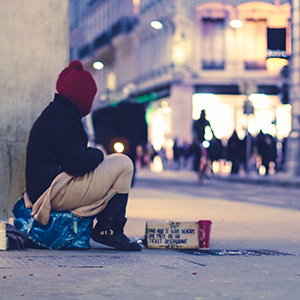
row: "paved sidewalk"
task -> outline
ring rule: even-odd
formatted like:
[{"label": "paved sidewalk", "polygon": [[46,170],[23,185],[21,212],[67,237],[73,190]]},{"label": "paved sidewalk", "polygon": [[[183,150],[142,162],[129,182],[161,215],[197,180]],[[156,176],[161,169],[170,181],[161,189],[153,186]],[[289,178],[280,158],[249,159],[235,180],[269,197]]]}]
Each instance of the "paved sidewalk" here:
[{"label": "paved sidewalk", "polygon": [[127,299],[131,300],[142,299],[146,300],[161,299],[203,299],[208,300],[231,299],[242,299],[297,300],[300,292],[300,235],[300,211],[254,204],[227,201],[209,198],[201,198],[190,195],[182,196],[173,192],[155,189],[155,185],[151,188],[141,187],[138,182],[147,180],[153,183],[157,180],[175,181],[191,185],[196,178],[191,172],[165,172],[158,175],[145,170],[138,173],[136,185],[132,190],[127,210],[128,222],[125,229],[126,234],[132,238],[142,236],[145,231],[145,221],[151,219],[176,220],[195,220],[208,218],[213,220],[210,252],[144,249],[139,253],[110,250],[92,242],[90,250],[72,250],[40,250],[8,251],[0,252],[0,300],[15,299],[52,299],[85,299]]}]

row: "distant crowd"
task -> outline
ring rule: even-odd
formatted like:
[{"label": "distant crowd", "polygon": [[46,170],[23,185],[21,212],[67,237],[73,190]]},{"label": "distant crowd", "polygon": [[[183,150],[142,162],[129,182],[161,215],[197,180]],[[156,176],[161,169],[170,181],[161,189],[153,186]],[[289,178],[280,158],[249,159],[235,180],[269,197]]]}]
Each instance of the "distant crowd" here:
[{"label": "distant crowd", "polygon": [[[281,142],[276,142],[275,138],[269,134],[265,134],[261,130],[255,138],[250,134],[241,140],[235,130],[228,140],[220,140],[214,135],[210,141],[204,141],[200,143],[196,139],[190,144],[186,142],[179,143],[178,139],[174,139],[171,153],[165,147],[156,152],[150,143],[138,156],[142,166],[147,165],[152,162],[155,156],[159,156],[162,162],[163,168],[177,170],[184,169],[191,170],[198,172],[203,168],[207,168],[207,172],[215,173],[219,172],[219,167],[217,171],[213,167],[214,162],[219,162],[219,164],[230,162],[230,173],[238,175],[242,172],[254,171],[262,175],[267,175],[271,172],[278,172],[283,168],[284,162],[284,157],[285,141]],[[249,144],[247,145],[247,138]]]},{"label": "distant crowd", "polygon": [[[192,169],[197,173],[201,167],[201,161],[204,157],[210,166],[215,162],[223,160],[231,163],[230,172],[232,174],[238,174],[242,171],[256,171],[260,174],[268,175],[271,168],[273,171],[278,171],[283,166],[284,160],[284,153],[285,143],[277,143],[274,137],[269,134],[264,134],[261,130],[255,138],[249,134],[242,139],[239,138],[237,133],[235,130],[230,138],[222,141],[215,136],[214,135],[210,141],[200,143],[195,139],[191,145],[184,143],[180,146],[177,140],[174,141],[173,150],[173,159],[175,168],[186,168],[189,166],[188,161],[192,159]],[[213,168],[211,166],[211,172],[214,172]]]},{"label": "distant crowd", "polygon": [[284,164],[285,141],[278,142],[272,135],[265,133],[261,130],[254,138],[248,131],[244,138],[240,139],[235,129],[229,139],[225,140],[221,140],[216,137],[210,125],[210,122],[206,119],[204,110],[202,110],[199,119],[195,120],[193,124],[193,140],[191,144],[184,141],[180,143],[177,138],[174,138],[171,156],[169,149],[163,148],[156,152],[151,144],[147,146],[141,153],[139,157],[143,165],[147,164],[147,159],[151,161],[158,155],[161,159],[162,163],[164,169],[190,169],[198,173],[200,172],[213,173],[219,172],[220,168],[217,170],[213,169],[214,162],[225,163],[230,166],[229,173],[238,175],[242,172],[257,172],[258,174],[265,175],[279,171],[283,168]]}]

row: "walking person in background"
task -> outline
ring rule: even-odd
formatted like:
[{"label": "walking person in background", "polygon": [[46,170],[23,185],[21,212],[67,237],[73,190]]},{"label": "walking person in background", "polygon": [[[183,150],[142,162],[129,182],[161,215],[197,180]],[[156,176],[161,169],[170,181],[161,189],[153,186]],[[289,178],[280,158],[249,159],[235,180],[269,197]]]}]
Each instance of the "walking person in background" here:
[{"label": "walking person in background", "polygon": [[202,111],[201,109],[200,117],[196,120],[193,123],[193,135],[196,140],[200,143],[202,143],[205,139],[205,133],[206,127],[209,127],[211,130],[211,126],[210,123],[206,118],[206,113],[204,109]]},{"label": "walking person in background", "polygon": [[241,141],[241,148],[240,159],[240,163],[244,169],[245,172],[249,172],[254,169],[255,171],[256,166],[255,162],[253,162],[251,158],[254,152],[254,140],[252,136],[248,131],[245,136]]},{"label": "walking person in background", "polygon": [[128,156],[121,154],[114,154],[105,156],[101,150],[87,146],[88,139],[81,120],[85,116],[90,113],[93,101],[97,91],[96,84],[91,74],[85,70],[80,61],[73,61],[59,75],[56,85],[57,92],[53,100],[44,110],[34,124],[31,130],[27,148],[26,167],[26,191],[24,195],[25,206],[32,209],[34,220],[44,225],[48,224],[51,211],[62,212],[67,211],[80,218],[87,217],[96,217],[97,223],[92,230],[91,236],[94,241],[125,251],[141,251],[140,245],[130,241],[123,231],[126,221],[125,213],[133,172],[133,164]]},{"label": "walking person in background", "polygon": [[261,129],[258,135],[257,135],[255,143],[257,148],[257,154],[261,156],[262,162],[263,167],[264,165],[265,171],[265,175],[269,175],[270,166],[270,162],[274,162],[274,164],[276,164],[277,156],[276,142],[274,138],[274,137],[269,134],[264,134]]},{"label": "walking person in background", "polygon": [[204,142],[205,138],[205,131],[207,126],[210,130],[211,128],[210,122],[206,119],[206,113],[204,109],[200,111],[200,117],[196,120],[194,120],[192,128],[193,138],[193,142],[191,147],[193,154],[194,158],[193,165],[193,170],[197,173],[199,172],[199,168],[201,159],[202,152],[201,148],[203,147],[202,144]]},{"label": "walking person in background", "polygon": [[241,157],[242,143],[237,134],[236,130],[234,130],[232,134],[227,143],[227,157],[230,162],[231,160],[232,165],[231,170],[231,174],[238,174],[239,172]]},{"label": "walking person in background", "polygon": [[173,150],[173,158],[174,166],[175,170],[177,170],[181,168],[181,161],[182,151],[182,147],[179,145],[178,138],[174,138],[172,150]]},{"label": "walking person in background", "polygon": [[216,137],[214,133],[213,132],[213,136],[211,140],[210,139],[210,144],[208,148],[207,149],[208,156],[211,162],[211,170],[213,174],[213,163],[219,161],[222,157],[223,159],[224,152],[224,148],[221,140]]}]

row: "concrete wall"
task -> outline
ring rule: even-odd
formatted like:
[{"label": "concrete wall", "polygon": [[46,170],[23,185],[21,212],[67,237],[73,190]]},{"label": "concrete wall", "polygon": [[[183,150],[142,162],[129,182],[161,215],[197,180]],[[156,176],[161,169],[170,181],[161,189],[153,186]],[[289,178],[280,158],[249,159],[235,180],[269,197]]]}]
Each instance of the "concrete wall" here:
[{"label": "concrete wall", "polygon": [[43,109],[53,98],[55,91],[55,83],[59,73],[68,63],[69,49],[69,31],[68,0],[0,0],[0,26],[1,30],[0,49],[0,169],[0,219],[6,219],[12,215],[11,210],[16,201],[21,195],[25,187],[25,163],[26,147],[29,131],[34,121]]}]

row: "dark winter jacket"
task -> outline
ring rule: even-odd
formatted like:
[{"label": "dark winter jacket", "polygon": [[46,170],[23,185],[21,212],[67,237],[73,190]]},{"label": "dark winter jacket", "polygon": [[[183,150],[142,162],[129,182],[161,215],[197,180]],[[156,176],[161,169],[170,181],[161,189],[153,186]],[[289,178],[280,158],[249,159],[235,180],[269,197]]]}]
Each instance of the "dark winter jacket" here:
[{"label": "dark winter jacket", "polygon": [[55,94],[54,101],[49,104],[34,124],[31,130],[27,147],[26,168],[26,190],[33,204],[51,184],[53,180],[59,173],[64,171],[73,176],[82,176],[94,170],[100,164],[103,159],[103,153],[98,149],[87,147],[88,138],[81,121],[82,116],[76,106],[70,101],[61,95]]},{"label": "dark winter jacket", "polygon": [[211,127],[210,124],[210,122],[204,117],[200,117],[200,118],[194,121],[193,124],[193,130],[194,138],[197,138],[200,143],[202,143],[205,139],[205,130],[206,126]]},{"label": "dark winter jacket", "polygon": [[232,135],[229,139],[227,143],[227,159],[230,161],[235,161],[240,160],[241,156],[242,142],[239,138],[235,130]]},{"label": "dark winter jacket", "polygon": [[275,162],[277,158],[277,154],[276,143],[275,139],[269,134],[264,134],[261,130],[260,132],[256,138],[256,144],[258,152],[258,153],[262,158],[263,164],[267,164],[272,161]]}]

